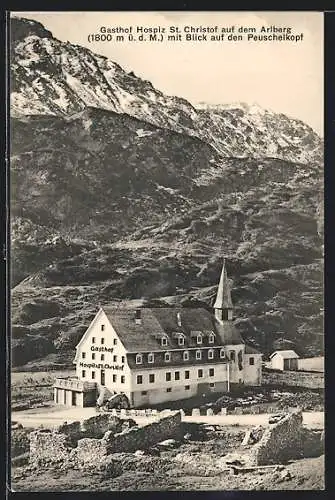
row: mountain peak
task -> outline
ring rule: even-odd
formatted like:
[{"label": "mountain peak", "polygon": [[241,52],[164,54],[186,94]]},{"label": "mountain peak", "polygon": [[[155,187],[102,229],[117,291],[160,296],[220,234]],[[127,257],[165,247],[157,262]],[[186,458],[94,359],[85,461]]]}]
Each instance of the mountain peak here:
[{"label": "mountain peak", "polygon": [[154,126],[197,138],[213,147],[218,154],[224,157],[247,157],[260,158],[269,157],[302,163],[320,163],[322,159],[322,143],[319,137],[309,126],[298,120],[263,109],[259,104],[254,103],[250,105],[243,103],[214,105],[201,103],[195,107],[184,98],[167,95],[155,88],[150,82],[135,75],[132,71],[128,72],[111,60],[93,52],[87,48],[58,40],[38,22],[20,18],[12,18],[12,40],[21,42],[12,44],[11,95],[11,115],[17,117],[28,115],[48,115],[69,117],[89,107],[121,114],[125,114]]},{"label": "mountain peak", "polygon": [[10,22],[11,30],[11,41],[14,42],[20,41],[29,36],[35,35],[41,38],[53,38],[52,33],[45,28],[42,24],[36,21],[24,18],[18,17],[12,17]]}]

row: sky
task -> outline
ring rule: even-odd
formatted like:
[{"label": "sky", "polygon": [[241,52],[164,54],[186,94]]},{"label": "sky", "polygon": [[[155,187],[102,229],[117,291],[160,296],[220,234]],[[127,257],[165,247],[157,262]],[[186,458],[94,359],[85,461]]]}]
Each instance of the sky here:
[{"label": "sky", "polygon": [[[58,39],[87,47],[94,52],[104,55],[121,65],[126,71],[133,71],[137,76],[151,81],[156,88],[167,94],[183,97],[192,103],[205,102],[211,104],[222,104],[238,102],[256,103],[265,108],[303,120],[323,135],[323,14],[316,12],[223,12],[87,12],[17,12],[12,15],[33,19],[42,23]],[[158,26],[167,27],[171,25],[182,27],[187,26],[211,26],[228,27],[233,25],[258,28],[264,26],[290,27],[295,34],[303,33],[303,40],[299,42],[191,42],[153,42],[149,43],[129,42],[88,42],[88,34],[99,32],[100,27]]]}]

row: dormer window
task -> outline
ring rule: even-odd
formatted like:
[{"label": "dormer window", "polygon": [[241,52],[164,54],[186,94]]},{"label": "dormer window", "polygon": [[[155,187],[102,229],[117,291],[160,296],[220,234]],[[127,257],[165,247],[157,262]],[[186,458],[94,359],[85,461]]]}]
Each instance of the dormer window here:
[{"label": "dormer window", "polygon": [[137,354],[136,357],[136,364],[142,364],[143,359],[142,354]]},{"label": "dormer window", "polygon": [[165,362],[170,362],[171,358],[171,354],[168,352],[167,351],[164,355],[164,358]]},{"label": "dormer window", "polygon": [[213,333],[211,333],[208,338],[208,340],[209,344],[213,344],[215,339],[215,337]]},{"label": "dormer window", "polygon": [[167,339],[166,337],[162,337],[161,340],[161,345],[163,346],[167,346]]},{"label": "dormer window", "polygon": [[213,349],[209,349],[208,354],[208,359],[213,359],[214,357],[214,353]]},{"label": "dormer window", "polygon": [[220,358],[225,358],[225,350],[222,348],[220,351]]},{"label": "dormer window", "polygon": [[185,342],[185,340],[183,336],[179,336],[178,340],[178,344],[179,346],[183,346]]},{"label": "dormer window", "polygon": [[188,351],[184,351],[183,354],[183,359],[184,361],[188,361],[189,359],[189,353]]},{"label": "dormer window", "polygon": [[202,350],[197,350],[196,353],[196,359],[199,360],[200,360],[202,356],[201,351]]},{"label": "dormer window", "polygon": [[153,353],[149,353],[148,356],[148,363],[154,363],[154,355]]},{"label": "dormer window", "polygon": [[200,344],[198,345],[202,344],[202,335],[198,334],[200,335],[197,335],[197,344]]}]

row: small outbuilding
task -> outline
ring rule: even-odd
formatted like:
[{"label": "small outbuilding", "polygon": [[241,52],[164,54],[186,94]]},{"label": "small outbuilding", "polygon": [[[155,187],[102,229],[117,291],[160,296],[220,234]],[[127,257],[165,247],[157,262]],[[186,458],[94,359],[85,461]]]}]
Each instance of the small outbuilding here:
[{"label": "small outbuilding", "polygon": [[293,371],[298,369],[298,361],[299,357],[295,351],[291,350],[277,350],[271,354],[270,359],[270,368],[283,371],[285,370],[289,370]]}]

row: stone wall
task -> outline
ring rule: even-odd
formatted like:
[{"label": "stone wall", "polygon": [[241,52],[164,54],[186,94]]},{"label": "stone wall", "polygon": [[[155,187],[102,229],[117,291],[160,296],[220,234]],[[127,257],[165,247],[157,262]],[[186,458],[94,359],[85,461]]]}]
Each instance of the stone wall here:
[{"label": "stone wall", "polygon": [[68,458],[73,446],[71,439],[68,435],[55,431],[47,430],[43,430],[32,431],[30,434],[30,456],[29,460],[31,464],[37,465],[62,462]]},{"label": "stone wall", "polygon": [[78,441],[78,446],[73,449],[69,457],[68,456],[69,460],[75,462],[79,467],[87,465],[94,466],[105,459],[108,454],[107,442],[102,439],[88,438],[83,438]]},{"label": "stone wall", "polygon": [[65,422],[56,428],[57,432],[65,434],[71,438],[71,440],[76,441],[81,438],[87,437],[101,439],[107,431],[112,431],[115,433],[121,432],[123,429],[125,424],[128,420],[119,418],[110,414],[106,413],[100,415],[94,416],[84,420],[81,422],[77,421],[69,423]]},{"label": "stone wall", "polygon": [[182,435],[181,416],[180,412],[175,412],[172,415],[168,415],[161,418],[157,421],[139,428],[132,428],[120,434],[115,435],[109,445],[109,452],[130,452],[147,448],[161,441],[172,438],[175,439],[181,439]]},{"label": "stone wall", "polygon": [[115,433],[122,431],[122,427],[125,421],[111,414],[105,413],[106,414],[97,415],[83,421],[81,425],[81,430],[83,435],[88,437],[93,438],[101,439],[107,431],[111,431]]},{"label": "stone wall", "polygon": [[30,463],[37,465],[69,461],[78,464],[78,466],[93,465],[101,461],[109,454],[116,452],[131,452],[140,449],[145,449],[159,442],[170,438],[181,439],[182,435],[181,413],[177,411],[166,414],[158,415],[157,420],[142,427],[137,427],[135,422],[131,420],[121,419],[112,415],[104,414],[79,422],[65,423],[54,430],[38,430],[30,433]]},{"label": "stone wall", "polygon": [[270,385],[276,387],[302,387],[312,389],[324,389],[324,374],[315,372],[315,373],[310,372],[292,371],[276,372],[278,371],[263,370],[262,381],[264,385]]},{"label": "stone wall", "polygon": [[302,451],[303,435],[302,421],[303,419],[301,409],[286,415],[287,416],[275,424],[270,425],[265,431],[260,441],[251,448],[252,461],[257,465],[277,464],[286,462],[287,460],[299,458],[303,455]]}]

